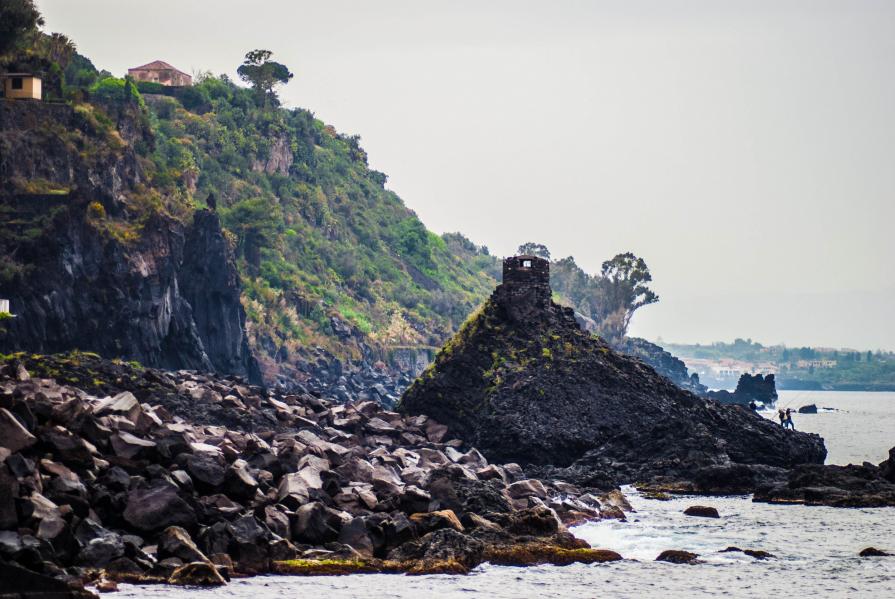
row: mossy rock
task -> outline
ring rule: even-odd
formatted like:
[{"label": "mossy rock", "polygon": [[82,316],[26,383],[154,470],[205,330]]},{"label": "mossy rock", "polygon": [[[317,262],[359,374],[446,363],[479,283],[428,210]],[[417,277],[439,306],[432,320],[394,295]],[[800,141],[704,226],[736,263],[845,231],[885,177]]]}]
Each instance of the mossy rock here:
[{"label": "mossy rock", "polygon": [[363,573],[379,573],[383,571],[382,564],[379,560],[339,559],[323,559],[319,560],[309,559],[293,559],[295,560],[277,561],[273,562],[273,571],[280,574],[304,576],[333,576]]},{"label": "mossy rock", "polygon": [[561,566],[577,563],[591,564],[618,561],[623,559],[621,555],[611,550],[588,548],[576,548],[570,549],[544,543],[527,543],[520,544],[485,548],[484,560],[495,565],[514,566],[528,566],[546,564]]},{"label": "mossy rock", "polygon": [[296,560],[277,561],[273,563],[273,571],[279,574],[302,576],[337,576],[355,574],[370,574],[374,573],[420,575],[441,574],[450,574],[461,575],[469,573],[469,568],[455,559],[430,559],[399,561],[391,560],[365,559],[324,559],[320,560],[308,559],[294,559]]}]

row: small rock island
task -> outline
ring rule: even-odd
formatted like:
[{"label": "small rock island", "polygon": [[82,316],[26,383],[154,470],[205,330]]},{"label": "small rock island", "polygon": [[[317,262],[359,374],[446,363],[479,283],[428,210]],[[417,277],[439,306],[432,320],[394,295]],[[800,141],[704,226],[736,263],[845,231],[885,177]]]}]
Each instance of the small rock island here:
[{"label": "small rock island", "polygon": [[432,366],[404,393],[400,409],[410,414],[428,414],[493,460],[518,462],[535,474],[606,488],[632,482],[647,482],[674,489],[704,492],[750,492],[759,484],[782,478],[786,470],[800,464],[822,464],[827,452],[819,435],[789,432],[740,406],[723,405],[683,390],[639,360],[613,351],[603,340],[580,329],[572,309],[553,303],[549,279],[549,262],[536,256],[507,257],[503,265],[503,281],[483,306],[442,349]]}]

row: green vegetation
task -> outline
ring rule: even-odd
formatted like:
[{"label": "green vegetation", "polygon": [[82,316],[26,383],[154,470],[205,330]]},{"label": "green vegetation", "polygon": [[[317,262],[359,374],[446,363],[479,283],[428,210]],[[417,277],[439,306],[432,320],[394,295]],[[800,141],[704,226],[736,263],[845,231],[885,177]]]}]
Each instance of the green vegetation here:
[{"label": "green vegetation", "polygon": [[[240,87],[227,78],[207,75],[198,78],[187,100],[179,93],[147,103],[155,143],[151,155],[159,185],[171,185],[198,205],[216,205],[225,227],[231,232],[243,282],[250,334],[257,347],[285,347],[290,353],[307,344],[320,345],[347,359],[359,357],[358,338],[373,347],[439,345],[491,291],[494,258],[457,234],[443,237],[432,234],[395,194],[384,188],[385,176],[370,169],[358,137],[341,135],[305,110],[274,108],[254,90]],[[332,317],[350,325],[359,336],[343,340],[334,334]]]},{"label": "green vegetation", "polygon": [[5,0],[0,5],[0,55],[13,52],[27,45],[30,37],[37,28],[45,22],[31,0]]}]

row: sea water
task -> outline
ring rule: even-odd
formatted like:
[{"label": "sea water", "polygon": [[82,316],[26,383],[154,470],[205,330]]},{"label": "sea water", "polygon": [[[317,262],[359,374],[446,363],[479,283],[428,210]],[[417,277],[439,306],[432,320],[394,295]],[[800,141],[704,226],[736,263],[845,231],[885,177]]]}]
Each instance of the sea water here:
[{"label": "sea water", "polygon": [[[632,488],[625,488],[634,509],[627,522],[605,521],[577,526],[572,532],[597,547],[615,550],[627,559],[607,564],[515,568],[484,565],[467,576],[360,575],[340,577],[301,577],[267,576],[234,581],[226,587],[212,590],[122,585],[118,597],[269,599],[274,597],[367,598],[382,597],[416,599],[487,597],[501,598],[654,597],[895,597],[895,558],[859,558],[858,552],[869,545],[895,552],[895,508],[854,509],[756,504],[747,496],[713,497],[676,497],[666,502],[644,498]],[[829,452],[827,463],[881,462],[895,443],[895,393],[833,392],[781,392],[779,406],[797,408],[814,402],[821,410],[818,414],[795,414],[796,428],[823,435]],[[699,554],[701,562],[694,565],[677,565],[653,561],[665,549],[681,549]],[[694,504],[716,506],[722,518],[716,520],[683,516],[683,509]],[[730,546],[771,552],[776,557],[761,561],[737,552],[721,552]]]}]

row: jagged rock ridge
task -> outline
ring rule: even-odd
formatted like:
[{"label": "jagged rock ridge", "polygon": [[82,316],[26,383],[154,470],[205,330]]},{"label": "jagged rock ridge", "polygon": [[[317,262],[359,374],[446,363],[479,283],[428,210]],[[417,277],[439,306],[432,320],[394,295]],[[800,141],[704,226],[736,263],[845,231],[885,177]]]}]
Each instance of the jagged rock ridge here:
[{"label": "jagged rock ridge", "polygon": [[507,259],[504,265],[504,280],[490,298],[441,351],[430,369],[403,395],[401,409],[412,414],[427,414],[448,425],[453,432],[477,447],[491,459],[521,462],[532,469],[588,484],[608,486],[639,481],[663,481],[705,491],[748,490],[767,478],[779,479],[787,469],[802,463],[823,463],[826,452],[820,436],[788,431],[740,407],[722,405],[685,392],[639,360],[615,352],[598,338],[580,330],[572,310],[553,303],[547,276],[548,262],[529,256]]}]

